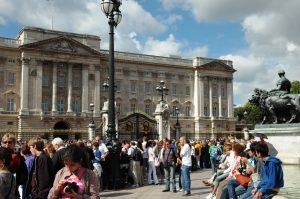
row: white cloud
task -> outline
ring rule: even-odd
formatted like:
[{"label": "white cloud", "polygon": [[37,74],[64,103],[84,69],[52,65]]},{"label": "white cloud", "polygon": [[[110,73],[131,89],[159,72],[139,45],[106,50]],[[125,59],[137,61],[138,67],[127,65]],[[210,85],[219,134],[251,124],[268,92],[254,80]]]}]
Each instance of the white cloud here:
[{"label": "white cloud", "polygon": [[6,24],[6,20],[2,17],[0,15],[0,25],[5,25]]},{"label": "white cloud", "polygon": [[143,50],[142,51],[143,53],[148,54],[160,56],[178,55],[182,54],[180,52],[181,45],[180,43],[175,41],[175,39],[174,35],[170,34],[166,40],[158,40],[151,37],[146,42]]}]

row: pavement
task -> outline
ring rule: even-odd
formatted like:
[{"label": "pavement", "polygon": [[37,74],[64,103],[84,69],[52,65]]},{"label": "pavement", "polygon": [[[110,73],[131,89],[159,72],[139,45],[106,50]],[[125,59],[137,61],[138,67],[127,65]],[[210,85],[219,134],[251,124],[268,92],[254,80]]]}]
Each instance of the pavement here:
[{"label": "pavement", "polygon": [[[128,188],[120,190],[111,191],[107,191],[101,192],[101,199],[105,198],[128,199],[161,199],[159,198],[166,199],[175,199],[184,197],[182,192],[172,193],[174,192],[162,192],[163,188],[164,190],[164,185],[147,185],[137,188]],[[206,196],[210,193],[211,189],[211,188],[206,186],[205,187],[201,180],[205,180],[207,179],[212,175],[210,174],[211,170],[209,169],[204,169],[200,170],[194,171],[191,174],[191,195],[187,196],[190,199],[205,199]],[[178,189],[178,177],[176,180],[177,184],[176,183]]]}]

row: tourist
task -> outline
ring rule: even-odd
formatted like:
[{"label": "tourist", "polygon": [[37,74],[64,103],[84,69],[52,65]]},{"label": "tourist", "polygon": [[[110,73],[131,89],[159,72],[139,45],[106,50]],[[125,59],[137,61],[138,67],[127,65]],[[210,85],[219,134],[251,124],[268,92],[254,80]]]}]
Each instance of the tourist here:
[{"label": "tourist", "polygon": [[99,150],[99,143],[97,142],[92,142],[92,147],[94,155],[95,158],[92,161],[94,169],[96,170],[99,177],[99,181],[101,179],[102,169],[100,162],[101,160],[101,152]]},{"label": "tourist", "polygon": [[190,172],[192,164],[191,159],[191,147],[188,143],[186,137],[182,136],[181,138],[180,136],[180,141],[181,147],[180,156],[182,159],[181,174],[181,178],[183,191],[183,195],[185,195],[186,196],[191,194],[191,187]]},{"label": "tourist", "polygon": [[45,145],[44,150],[49,156],[51,159],[52,159],[55,153],[55,149],[52,143],[49,143]]},{"label": "tourist", "polygon": [[276,195],[277,195],[280,190],[284,185],[284,181],[282,168],[281,166],[282,162],[277,158],[273,156],[268,156],[269,151],[268,148],[267,144],[263,142],[260,142],[256,147],[256,153],[258,157],[262,159],[265,163],[263,167],[262,179],[261,180],[257,187],[252,192],[255,198],[271,198]]},{"label": "tourist", "polygon": [[147,137],[143,137],[142,147],[143,153],[143,169],[144,167],[143,174],[145,176],[147,176],[148,168],[148,155],[146,145],[147,145],[147,141],[148,141]]},{"label": "tourist", "polygon": [[[56,199],[60,198],[64,199],[69,198],[83,198],[96,199],[100,199],[99,187],[100,189],[99,181],[95,173],[91,170],[87,168],[87,163],[82,158],[85,154],[82,148],[74,144],[67,147],[63,158],[65,165],[65,167],[58,171],[55,178],[53,185],[48,195],[48,199]],[[73,187],[68,185],[73,184]]]},{"label": "tourist", "polygon": [[[157,158],[154,153],[153,149],[154,141],[150,140],[147,142],[146,149],[147,147],[148,159],[148,167],[149,165],[148,174],[148,184],[153,184],[158,185],[158,179],[156,174],[155,159]],[[153,183],[152,178],[152,176],[154,181]]]},{"label": "tourist", "polygon": [[11,149],[13,151],[12,155],[12,159],[7,167],[9,171],[15,175],[16,179],[16,189],[12,191],[15,193],[16,197],[20,197],[20,194],[21,196],[23,192],[23,188],[25,188],[27,183],[28,175],[27,166],[26,168],[25,160],[21,155],[20,153],[15,151],[16,147],[15,148],[16,142],[16,137],[13,135],[9,133],[7,133],[3,135],[2,140],[2,146],[5,148]]},{"label": "tourist", "polygon": [[109,172],[108,174],[109,169],[108,168],[109,166],[107,161],[106,160],[109,154],[109,151],[105,144],[103,142],[103,137],[101,136],[96,136],[95,139],[95,141],[99,143],[99,150],[101,153],[101,160],[100,162],[102,169],[103,172],[101,176],[101,190],[103,190],[107,188],[109,179],[108,180]]},{"label": "tourist", "polygon": [[[27,144],[23,144],[20,151],[21,155],[24,157],[26,166],[27,166],[27,170],[28,174],[30,174],[33,166],[34,160],[34,158],[31,153],[30,148]],[[28,186],[24,186],[22,190],[22,199],[30,199],[29,197],[31,190],[28,190],[29,187]]]},{"label": "tourist", "polygon": [[175,169],[177,160],[176,153],[176,151],[175,150],[171,148],[171,141],[167,140],[165,142],[165,147],[162,153],[162,161],[164,169],[165,179],[166,179],[165,186],[163,192],[167,192],[171,190],[169,189],[172,188],[172,190],[175,194],[177,192],[176,187]]},{"label": "tourist", "polygon": [[143,157],[142,156],[142,150],[137,147],[135,141],[131,141],[130,143],[130,147],[128,150],[128,155],[130,159],[129,171],[131,175],[133,178],[134,183],[133,183],[132,187],[135,188],[139,187],[140,177],[140,170],[141,172],[140,165]]},{"label": "tourist", "polygon": [[195,147],[195,153],[197,168],[199,169],[201,168],[200,164],[201,150],[202,146],[200,140],[197,140],[195,143],[194,149]]},{"label": "tourist", "polygon": [[64,167],[63,157],[65,152],[64,141],[59,137],[57,137],[52,140],[52,142],[53,146],[56,152],[54,154],[52,158],[54,173],[55,173],[60,170],[60,169]]},{"label": "tourist", "polygon": [[0,147],[0,198],[7,199],[14,199],[16,198],[14,190],[15,192],[16,188],[16,182],[15,178],[11,172],[9,171],[7,167],[8,167],[12,159],[12,155],[13,151],[11,149],[3,148],[5,147]]},{"label": "tourist", "polygon": [[30,174],[29,182],[31,186],[31,198],[34,199],[43,199],[47,198],[47,196],[52,185],[54,178],[53,164],[51,158],[43,151],[44,147],[44,140],[38,137],[34,137],[29,140],[28,144],[30,148],[30,150],[32,154],[35,158],[34,162],[33,167]]}]

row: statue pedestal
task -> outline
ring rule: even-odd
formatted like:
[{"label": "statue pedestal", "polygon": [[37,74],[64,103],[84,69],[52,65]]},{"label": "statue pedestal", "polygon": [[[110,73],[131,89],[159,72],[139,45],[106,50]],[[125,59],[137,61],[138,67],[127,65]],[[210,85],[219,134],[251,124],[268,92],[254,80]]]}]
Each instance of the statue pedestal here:
[{"label": "statue pedestal", "polygon": [[293,124],[272,124],[256,125],[255,128],[254,132],[261,133],[265,134],[268,138],[268,140],[274,147],[278,152],[277,157],[285,164],[300,164],[300,123],[295,123]]}]

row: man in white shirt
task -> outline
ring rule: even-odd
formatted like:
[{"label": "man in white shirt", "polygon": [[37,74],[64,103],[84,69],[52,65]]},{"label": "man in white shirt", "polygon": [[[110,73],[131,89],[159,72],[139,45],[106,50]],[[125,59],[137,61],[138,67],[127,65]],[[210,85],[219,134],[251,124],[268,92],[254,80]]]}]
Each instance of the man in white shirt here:
[{"label": "man in white shirt", "polygon": [[189,145],[185,136],[181,136],[183,137],[180,137],[180,143],[181,147],[180,156],[182,158],[181,175],[181,180],[182,184],[183,194],[184,195],[186,196],[191,194],[190,189],[191,185],[190,174],[190,170],[192,165],[191,154],[191,146]]},{"label": "man in white shirt", "polygon": [[101,153],[101,160],[100,162],[102,169],[103,172],[101,176],[101,189],[104,190],[108,184],[108,166],[106,161],[105,160],[106,157],[108,156],[109,152],[108,148],[106,146],[103,142],[103,137],[101,136],[96,136],[95,139],[95,141],[99,143],[99,150]]}]

